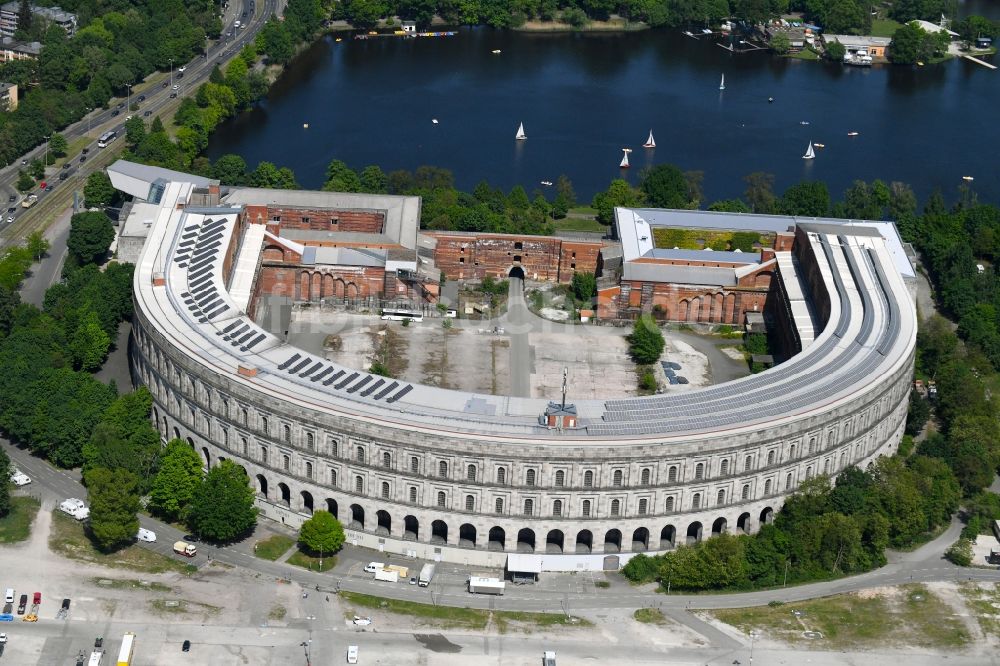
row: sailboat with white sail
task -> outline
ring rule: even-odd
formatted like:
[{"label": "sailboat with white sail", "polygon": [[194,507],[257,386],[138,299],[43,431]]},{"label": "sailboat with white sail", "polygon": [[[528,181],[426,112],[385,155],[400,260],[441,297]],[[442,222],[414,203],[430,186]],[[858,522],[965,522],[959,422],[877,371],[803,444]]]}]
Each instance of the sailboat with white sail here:
[{"label": "sailboat with white sail", "polygon": [[651,129],[647,141],[643,145],[644,148],[649,148],[651,149],[656,147],[656,145],[652,130]]},{"label": "sailboat with white sail", "polygon": [[725,90],[725,77],[724,72],[721,77],[721,79],[719,89],[721,90]]},{"label": "sailboat with white sail", "polygon": [[633,150],[628,148],[623,148],[623,157],[620,163],[620,168],[625,169],[630,168],[628,156]]},{"label": "sailboat with white sail", "polygon": [[815,158],[815,153],[813,144],[810,140],[806,153],[803,155],[803,159],[810,160]]},{"label": "sailboat with white sail", "polygon": [[523,122],[520,124],[515,137],[516,140],[525,140],[527,137],[524,129]]}]

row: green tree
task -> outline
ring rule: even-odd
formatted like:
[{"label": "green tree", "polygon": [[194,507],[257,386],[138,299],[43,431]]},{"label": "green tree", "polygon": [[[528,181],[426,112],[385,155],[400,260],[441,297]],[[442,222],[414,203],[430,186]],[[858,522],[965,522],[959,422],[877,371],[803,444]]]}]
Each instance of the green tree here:
[{"label": "green tree", "polygon": [[679,209],[688,207],[690,202],[688,184],[682,171],[675,166],[668,164],[661,164],[647,170],[640,181],[640,189],[643,193],[648,204],[654,207]]},{"label": "green tree", "polygon": [[161,457],[159,470],[154,478],[150,492],[150,508],[159,515],[171,521],[182,520],[186,511],[203,479],[203,470],[201,460],[197,452],[181,439],[172,439],[167,445]]},{"label": "green tree", "polygon": [[99,170],[90,174],[84,187],[84,205],[87,207],[103,207],[109,205],[114,199],[116,195],[116,191],[113,186],[107,173],[103,170]]},{"label": "green tree", "polygon": [[299,542],[306,551],[314,553],[332,554],[340,550],[344,543],[345,537],[343,526],[332,514],[324,510],[315,510],[311,518],[302,524],[299,534]]},{"label": "green tree", "polygon": [[596,279],[593,273],[587,272],[575,272],[572,277],[571,288],[577,300],[588,302],[597,294]]},{"label": "green tree", "polygon": [[774,175],[762,172],[754,172],[743,178],[747,184],[747,188],[744,194],[746,200],[749,204],[752,212],[763,214],[775,213],[777,209],[777,200],[773,191]]},{"label": "green tree", "polygon": [[930,416],[930,408],[927,401],[915,390],[911,390],[909,401],[909,408],[906,425],[906,434],[914,436],[920,433]]},{"label": "green tree", "polygon": [[973,544],[971,540],[962,537],[945,552],[945,558],[954,564],[964,567],[971,566],[973,559]]},{"label": "green tree", "polygon": [[142,143],[146,136],[146,130],[145,123],[140,115],[134,115],[125,122],[126,143],[133,150]]},{"label": "green tree", "polygon": [[66,139],[62,134],[56,133],[51,135],[49,142],[49,150],[55,157],[62,157],[66,155],[68,148],[68,143]]},{"label": "green tree", "polygon": [[791,47],[791,43],[788,36],[783,33],[776,33],[770,40],[768,45],[773,52],[779,55],[784,55],[788,53]]},{"label": "green tree", "polygon": [[35,187],[35,180],[23,170],[19,170],[16,184],[16,188],[22,193],[26,193]]},{"label": "green tree", "polygon": [[646,314],[639,317],[635,323],[632,332],[627,338],[629,345],[629,353],[634,362],[640,365],[650,365],[657,362],[665,346],[665,341],[661,331],[651,315]]},{"label": "green tree", "polygon": [[361,191],[361,180],[356,172],[355,172],[342,161],[334,159],[328,166],[326,172],[326,179],[322,189],[326,191],[343,192],[357,192]]},{"label": "green tree", "polygon": [[825,57],[830,60],[836,62],[842,62],[846,52],[846,48],[838,41],[828,41],[825,46]]},{"label": "green tree", "polygon": [[247,177],[246,171],[248,166],[242,156],[234,154],[227,154],[220,157],[214,164],[212,168],[213,176],[223,184],[228,185],[243,185]]},{"label": "green tree", "polygon": [[71,216],[71,227],[67,243],[70,254],[76,259],[79,264],[87,264],[97,262],[106,254],[115,236],[115,232],[110,218],[102,212],[82,212]]},{"label": "green tree", "polygon": [[565,218],[570,209],[576,205],[576,195],[571,181],[566,175],[562,174],[557,179],[555,185],[556,195],[552,205],[552,213],[554,218]]},{"label": "green tree", "polygon": [[643,193],[630,185],[624,179],[614,179],[607,190],[594,195],[591,206],[597,210],[597,220],[603,224],[610,225],[614,219],[614,207],[634,207],[642,204],[644,200]]},{"label": "green tree", "polygon": [[370,374],[386,377],[392,377],[391,372],[386,364],[378,360],[374,360],[369,369]]},{"label": "green tree", "polygon": [[709,205],[708,211],[747,213],[751,212],[750,207],[740,199],[729,199],[716,201]]},{"label": "green tree", "polygon": [[804,181],[788,188],[782,197],[779,207],[782,213],[788,215],[821,217],[829,214],[830,202],[830,196],[826,184],[821,181]]},{"label": "green tree", "polygon": [[388,191],[388,178],[379,166],[375,165],[368,165],[361,171],[360,176],[359,191],[367,193],[378,194],[386,194]]},{"label": "green tree", "polygon": [[28,164],[28,172],[30,176],[36,180],[44,179],[46,166],[41,159],[35,158]]},{"label": "green tree", "polygon": [[95,312],[91,311],[86,313],[79,323],[70,344],[70,350],[75,367],[86,372],[94,372],[100,368],[106,356],[111,343],[111,337],[103,330]]},{"label": "green tree", "polygon": [[137,515],[140,505],[137,489],[137,479],[134,474],[122,469],[112,470],[97,468],[90,471],[85,480],[87,484],[90,508],[89,530],[95,544],[101,550],[107,552],[115,550],[130,543],[135,539],[139,526]]},{"label": "green tree", "polygon": [[243,469],[229,460],[223,460],[209,471],[202,482],[195,491],[187,517],[187,523],[196,534],[211,540],[225,542],[235,539],[250,532],[256,524],[257,510],[254,506],[254,492]]},{"label": "green tree", "polygon": [[25,246],[28,251],[35,262],[40,261],[46,254],[50,248],[51,244],[39,231],[34,231],[27,237]]}]

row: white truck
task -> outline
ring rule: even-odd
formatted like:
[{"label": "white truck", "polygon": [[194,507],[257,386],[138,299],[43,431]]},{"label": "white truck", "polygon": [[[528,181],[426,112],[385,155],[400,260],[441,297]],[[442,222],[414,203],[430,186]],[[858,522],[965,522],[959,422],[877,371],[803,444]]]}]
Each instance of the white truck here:
[{"label": "white truck", "polygon": [[543,656],[543,666],[556,666],[556,655],[555,651],[544,651]]},{"label": "white truck", "polygon": [[418,585],[421,587],[428,587],[434,576],[436,568],[434,564],[424,564],[419,574],[418,581]]},{"label": "white truck", "polygon": [[480,594],[503,595],[505,590],[505,582],[497,578],[470,576],[468,580],[468,591],[471,593]]},{"label": "white truck", "polygon": [[374,572],[374,580],[395,583],[399,581],[399,574],[396,570],[378,569]]}]

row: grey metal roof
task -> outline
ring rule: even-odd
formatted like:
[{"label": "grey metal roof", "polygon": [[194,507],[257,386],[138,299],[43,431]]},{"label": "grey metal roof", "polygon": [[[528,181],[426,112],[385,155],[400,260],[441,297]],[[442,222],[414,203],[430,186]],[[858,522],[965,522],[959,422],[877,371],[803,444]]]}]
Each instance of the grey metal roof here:
[{"label": "grey metal roof", "polygon": [[322,265],[361,266],[381,267],[385,265],[386,259],[386,251],[352,248],[308,247],[307,250],[315,250],[314,255],[315,264]]},{"label": "grey metal roof", "polygon": [[198,186],[219,185],[219,180],[189,174],[160,167],[146,165],[119,159],[106,169],[110,172],[116,172],[151,184],[158,180],[167,181],[179,181],[188,182]]},{"label": "grey metal roof", "polygon": [[731,268],[684,266],[649,263],[629,262],[624,265],[623,273],[624,279],[654,282],[667,282],[683,284],[723,286],[735,286],[737,282],[735,271]]},{"label": "grey metal roof", "polygon": [[655,248],[645,255],[659,259],[667,259],[689,261],[698,261],[749,264],[760,263],[761,254],[756,252],[723,251],[682,249],[663,249]]}]

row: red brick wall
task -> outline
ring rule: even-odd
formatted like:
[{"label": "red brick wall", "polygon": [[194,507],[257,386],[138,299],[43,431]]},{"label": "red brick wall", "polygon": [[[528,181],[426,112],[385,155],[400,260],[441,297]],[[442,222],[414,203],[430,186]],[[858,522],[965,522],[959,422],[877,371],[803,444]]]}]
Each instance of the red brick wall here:
[{"label": "red brick wall", "polygon": [[488,275],[500,279],[507,278],[513,266],[520,266],[528,279],[547,281],[570,282],[575,271],[596,272],[601,243],[566,241],[552,237],[487,234],[453,234],[445,232],[433,233],[437,241],[434,257],[437,267],[450,279],[481,279]]},{"label": "red brick wall", "polygon": [[340,232],[383,233],[385,218],[383,211],[363,211],[297,208],[274,206],[268,206],[266,210],[266,218],[269,222],[278,216],[281,228],[294,229],[304,229]]},{"label": "red brick wall", "polygon": [[264,265],[261,270],[258,279],[258,295],[278,295],[287,296],[295,300],[318,300],[322,298],[355,298],[382,297],[385,283],[385,269],[375,267],[353,268],[331,268],[313,269],[302,267],[288,267]]}]

